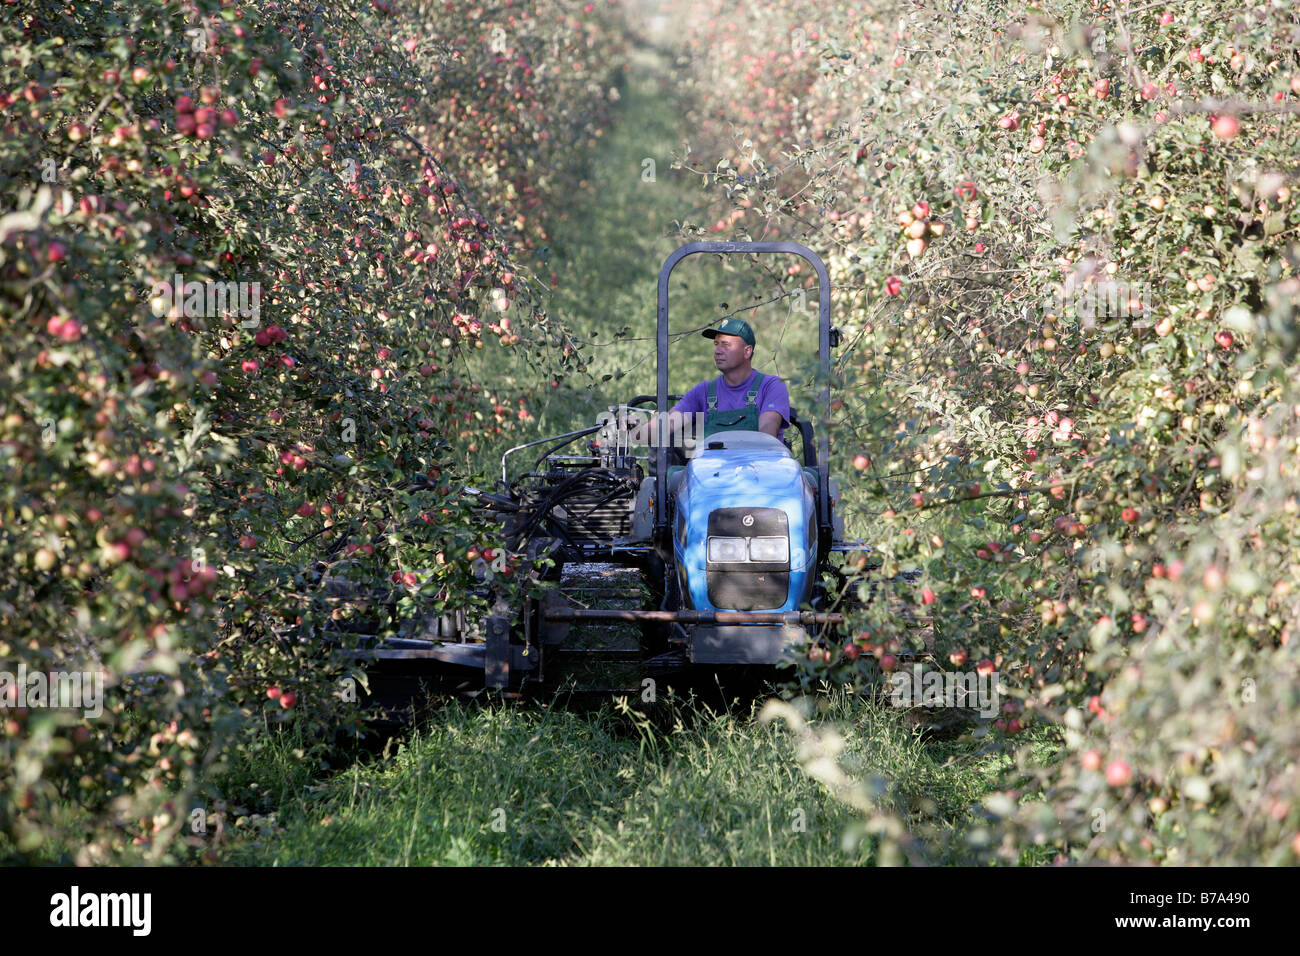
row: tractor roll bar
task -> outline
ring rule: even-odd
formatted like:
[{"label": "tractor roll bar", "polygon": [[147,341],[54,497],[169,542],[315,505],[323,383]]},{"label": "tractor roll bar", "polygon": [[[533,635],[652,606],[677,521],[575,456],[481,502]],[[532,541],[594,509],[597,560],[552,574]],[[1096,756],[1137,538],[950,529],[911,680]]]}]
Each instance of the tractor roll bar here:
[{"label": "tractor roll bar", "polygon": [[[829,542],[833,534],[830,515],[829,488],[829,385],[831,336],[830,313],[830,282],[827,268],[817,254],[801,244],[789,241],[751,242],[739,241],[689,242],[671,253],[662,267],[658,284],[657,353],[657,386],[656,407],[660,429],[666,429],[668,406],[668,282],[673,269],[682,259],[698,253],[739,254],[760,253],[783,253],[797,255],[809,262],[816,271],[819,282],[819,360],[823,386],[820,402],[822,408],[821,431],[818,441],[818,522],[821,541]],[[656,451],[655,527],[658,532],[667,526],[666,492],[668,449],[661,430]]]}]

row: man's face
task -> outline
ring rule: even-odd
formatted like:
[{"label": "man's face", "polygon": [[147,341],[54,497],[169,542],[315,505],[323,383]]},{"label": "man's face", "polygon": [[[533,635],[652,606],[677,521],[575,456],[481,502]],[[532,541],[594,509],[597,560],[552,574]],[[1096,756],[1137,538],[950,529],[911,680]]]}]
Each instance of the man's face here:
[{"label": "man's face", "polygon": [[727,334],[718,334],[714,339],[714,358],[716,367],[724,374],[743,366],[748,362],[753,350],[738,336]]}]

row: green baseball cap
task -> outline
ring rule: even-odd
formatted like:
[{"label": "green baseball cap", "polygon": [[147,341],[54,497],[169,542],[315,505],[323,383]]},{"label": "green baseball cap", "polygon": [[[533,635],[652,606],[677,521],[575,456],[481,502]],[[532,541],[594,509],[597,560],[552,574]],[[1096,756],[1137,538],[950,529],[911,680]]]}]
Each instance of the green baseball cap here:
[{"label": "green baseball cap", "polygon": [[744,342],[752,347],[756,345],[755,335],[750,325],[745,321],[733,318],[729,318],[722,321],[717,328],[706,329],[701,333],[705,337],[713,339],[720,334],[734,335],[741,338]]}]

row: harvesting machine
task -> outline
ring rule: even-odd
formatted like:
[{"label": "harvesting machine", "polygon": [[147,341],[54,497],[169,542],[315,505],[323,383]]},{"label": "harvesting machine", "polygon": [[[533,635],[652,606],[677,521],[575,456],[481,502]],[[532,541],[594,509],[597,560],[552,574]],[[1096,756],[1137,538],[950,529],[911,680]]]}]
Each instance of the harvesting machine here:
[{"label": "harvesting machine", "polygon": [[[831,325],[829,275],[814,252],[795,242],[691,242],[674,251],[663,264],[658,280],[657,391],[609,408],[587,427],[511,449],[502,457],[500,486],[493,492],[467,488],[499,528],[504,551],[523,556],[547,585],[512,603],[485,581],[489,613],[472,627],[462,616],[439,616],[422,635],[388,640],[372,651],[374,676],[409,675],[427,668],[462,676],[465,686],[476,685],[511,694],[537,687],[636,692],[649,681],[702,671],[774,668],[845,623],[835,588],[824,584],[839,575],[833,552],[868,550],[862,541],[845,541],[836,481],[830,476],[828,435],[830,351],[838,345],[838,331]],[[819,430],[795,408],[789,424],[800,440],[801,461],[786,442],[760,431],[730,430],[695,436],[693,447],[671,448],[662,424],[677,395],[669,394],[669,277],[683,258],[698,254],[797,254],[813,266],[820,281],[818,358],[823,386],[818,403]],[[511,461],[532,461],[538,446],[546,446],[530,468],[512,472]],[[586,453],[561,452],[583,438]]]}]

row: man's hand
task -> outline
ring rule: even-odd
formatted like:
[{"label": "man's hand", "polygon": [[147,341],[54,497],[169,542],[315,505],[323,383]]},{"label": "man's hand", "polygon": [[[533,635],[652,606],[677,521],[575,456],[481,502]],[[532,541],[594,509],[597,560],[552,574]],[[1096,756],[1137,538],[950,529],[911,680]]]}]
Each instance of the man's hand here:
[{"label": "man's hand", "polygon": [[681,448],[686,436],[697,437],[698,424],[693,414],[671,410],[661,416],[657,413],[652,414],[648,433],[652,438],[652,442],[657,443],[662,421],[664,425],[664,443],[671,448]]},{"label": "man's hand", "polygon": [[775,437],[779,437],[779,430],[784,421],[783,416],[778,412],[767,411],[760,414],[758,426],[759,430]]}]

